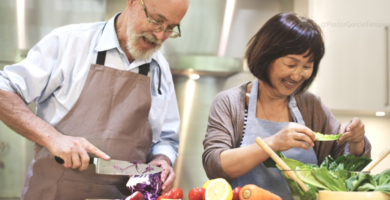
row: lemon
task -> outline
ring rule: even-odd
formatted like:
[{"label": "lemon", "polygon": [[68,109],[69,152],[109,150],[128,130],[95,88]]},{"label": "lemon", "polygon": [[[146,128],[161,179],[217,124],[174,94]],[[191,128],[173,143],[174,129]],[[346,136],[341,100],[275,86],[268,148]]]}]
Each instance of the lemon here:
[{"label": "lemon", "polygon": [[217,179],[210,180],[207,186],[205,193],[206,200],[230,200],[233,198],[233,194],[232,189],[230,185],[225,179],[219,178]]},{"label": "lemon", "polygon": [[207,189],[208,184],[213,180],[208,180],[208,181],[204,183],[202,187],[205,189]]}]

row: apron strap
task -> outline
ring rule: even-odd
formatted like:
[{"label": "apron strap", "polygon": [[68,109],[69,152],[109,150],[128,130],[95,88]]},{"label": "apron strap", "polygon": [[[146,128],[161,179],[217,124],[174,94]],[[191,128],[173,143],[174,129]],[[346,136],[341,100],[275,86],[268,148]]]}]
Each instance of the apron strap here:
[{"label": "apron strap", "polygon": [[302,116],[300,111],[298,107],[297,106],[295,98],[293,94],[290,95],[290,100],[288,104],[289,107],[291,111],[291,114],[294,120],[294,122],[304,125],[305,125],[305,123]]},{"label": "apron strap", "polygon": [[139,67],[139,74],[141,74],[147,76],[148,73],[150,69],[150,63],[145,63],[147,64],[144,64],[140,66]]},{"label": "apron strap", "polygon": [[248,107],[248,118],[253,117],[255,118],[256,116],[256,108],[257,104],[258,90],[259,80],[257,79],[255,79],[252,86],[250,96]]},{"label": "apron strap", "polygon": [[[106,51],[101,51],[103,52],[98,52],[96,63],[96,64],[104,66],[105,62],[106,55]],[[107,23],[108,22],[106,22],[103,27],[102,31],[103,33],[103,29],[104,30]],[[117,18],[116,16],[115,20],[116,22],[116,18]]]},{"label": "apron strap", "polygon": [[106,57],[106,51],[101,51],[103,52],[98,52],[96,63],[96,64],[104,66]]},{"label": "apron strap", "polygon": [[[98,52],[97,58],[96,60],[96,64],[104,66],[105,64],[106,55],[106,51],[100,51],[102,52]],[[141,74],[147,76],[150,70],[150,63],[147,63],[140,66],[139,67],[139,74]],[[157,65],[159,69],[159,79],[158,92],[160,95],[162,94],[161,89],[161,69],[157,62]],[[103,28],[103,30],[104,30],[106,23]],[[116,22],[116,17],[115,20]]]}]

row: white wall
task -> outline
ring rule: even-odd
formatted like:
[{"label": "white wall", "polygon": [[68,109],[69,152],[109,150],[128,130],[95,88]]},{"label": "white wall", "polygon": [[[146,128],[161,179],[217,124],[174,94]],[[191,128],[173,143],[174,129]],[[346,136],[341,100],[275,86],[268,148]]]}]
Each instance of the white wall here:
[{"label": "white wall", "polygon": [[[362,116],[350,114],[335,114],[336,118],[342,123],[347,122],[355,116],[361,119],[365,125],[365,129],[366,135],[372,145],[372,149],[371,156],[374,160],[384,149],[390,147],[390,117],[382,117],[368,116],[366,115]],[[388,156],[372,170],[372,174],[378,174],[386,169],[390,168],[390,156]]]}]

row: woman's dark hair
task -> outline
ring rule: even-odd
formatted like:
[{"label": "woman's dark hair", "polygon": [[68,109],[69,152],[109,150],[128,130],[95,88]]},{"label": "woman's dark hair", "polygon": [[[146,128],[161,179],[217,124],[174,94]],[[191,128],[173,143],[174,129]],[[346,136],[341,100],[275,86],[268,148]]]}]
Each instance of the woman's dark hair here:
[{"label": "woman's dark hair", "polygon": [[317,74],[320,62],[325,52],[324,44],[322,36],[322,32],[320,28],[313,20],[302,17],[294,13],[282,13],[274,16],[265,23],[262,27],[251,39],[248,43],[248,47],[245,56],[247,60],[249,68],[253,75],[267,84],[273,87],[269,75],[269,70],[272,62],[281,57],[291,54],[302,54],[308,51],[307,55],[304,57],[311,56],[313,63],[313,72],[310,78],[305,81],[297,90],[295,94],[301,93],[307,90],[313,81]]}]

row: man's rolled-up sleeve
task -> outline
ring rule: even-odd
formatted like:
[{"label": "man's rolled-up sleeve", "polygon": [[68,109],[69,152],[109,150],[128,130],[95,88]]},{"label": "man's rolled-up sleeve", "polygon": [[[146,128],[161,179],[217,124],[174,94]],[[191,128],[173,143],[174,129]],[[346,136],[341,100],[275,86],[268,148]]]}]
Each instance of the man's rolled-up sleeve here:
[{"label": "man's rolled-up sleeve", "polygon": [[13,92],[20,96],[26,104],[28,104],[46,95],[54,90],[54,87],[48,87],[48,86],[53,69],[56,64],[59,52],[59,44],[58,37],[54,35],[49,35],[44,38],[30,50],[26,58],[21,62],[11,65],[5,66],[3,71],[0,71],[0,89],[3,90]]}]

